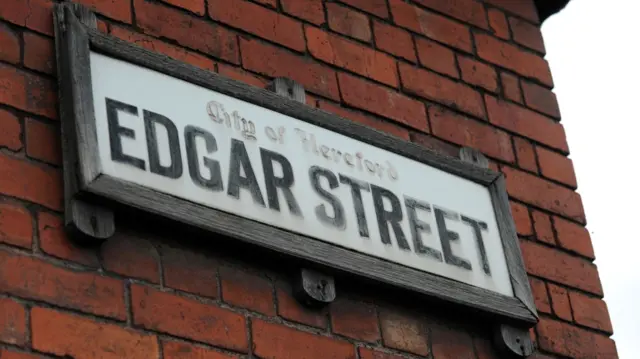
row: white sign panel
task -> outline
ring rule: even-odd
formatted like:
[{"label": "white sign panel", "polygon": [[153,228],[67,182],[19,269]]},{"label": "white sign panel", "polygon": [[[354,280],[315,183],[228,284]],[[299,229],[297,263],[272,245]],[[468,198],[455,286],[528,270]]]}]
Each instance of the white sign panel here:
[{"label": "white sign panel", "polygon": [[101,166],[104,174],[198,204],[303,235],[411,268],[449,278],[508,296],[514,296],[491,197],[488,188],[424,164],[314,125],[130,63],[91,52],[91,77]]}]

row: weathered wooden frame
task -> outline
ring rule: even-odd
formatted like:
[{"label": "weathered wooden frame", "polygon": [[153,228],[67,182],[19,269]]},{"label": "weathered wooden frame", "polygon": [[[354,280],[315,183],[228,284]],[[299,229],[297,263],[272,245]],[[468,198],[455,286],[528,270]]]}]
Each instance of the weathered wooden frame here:
[{"label": "weathered wooden frame", "polygon": [[[279,95],[273,92],[244,84],[146,50],[100,32],[83,18],[81,11],[69,4],[58,4],[55,10],[56,48],[59,68],[61,120],[63,124],[63,142],[67,224],[76,229],[89,222],[91,228],[79,229],[86,237],[109,237],[109,230],[102,234],[96,234],[103,220],[112,228],[113,214],[98,205],[92,205],[86,194],[104,198],[209,231],[328,267],[385,283],[477,310],[496,316],[497,322],[510,323],[522,328],[529,328],[537,322],[538,318],[523,262],[506,192],[503,174],[460,160],[443,156],[417,145]],[[450,279],[416,270],[314,239],[206,207],[102,174],[98,151],[91,83],[90,51],[99,52],[284,114],[374,145],[489,187],[515,295],[511,297]],[[78,211],[78,204],[94,210]],[[91,212],[90,219],[81,219]]]}]

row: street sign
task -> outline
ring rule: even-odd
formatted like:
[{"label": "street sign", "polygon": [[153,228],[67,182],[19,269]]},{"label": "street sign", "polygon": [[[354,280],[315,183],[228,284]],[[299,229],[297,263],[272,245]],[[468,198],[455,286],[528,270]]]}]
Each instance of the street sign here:
[{"label": "street sign", "polygon": [[87,193],[206,230],[312,262],[527,323],[534,323],[537,319],[512,220],[503,179],[499,173],[432,152],[417,145],[277,95],[178,62],[108,36],[86,26],[60,8],[56,16],[64,31],[57,27],[57,49],[61,72],[62,121],[65,126],[65,164],[78,162],[78,166],[65,165],[67,188],[77,189],[67,198],[68,205],[77,194]]}]

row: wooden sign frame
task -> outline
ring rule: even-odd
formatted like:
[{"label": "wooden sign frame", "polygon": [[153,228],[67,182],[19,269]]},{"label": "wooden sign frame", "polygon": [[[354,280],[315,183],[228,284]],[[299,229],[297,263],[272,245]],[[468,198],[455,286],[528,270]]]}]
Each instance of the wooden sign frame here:
[{"label": "wooden sign frame", "polygon": [[[65,214],[67,226],[82,238],[107,239],[115,230],[112,211],[91,201],[90,197],[101,197],[166,218],[328,267],[392,285],[487,313],[498,317],[498,322],[515,323],[518,327],[529,328],[537,322],[538,317],[524,266],[507,196],[504,177],[500,173],[453,158],[443,156],[417,145],[268,91],[244,84],[146,50],[98,31],[95,27],[95,17],[83,8],[69,4],[58,4],[55,9],[55,29],[60,88],[60,112],[62,124],[65,190]],[[470,180],[488,188],[490,192],[514,292],[514,297],[506,296],[492,291],[413,269],[234,215],[206,207],[102,174],[98,151],[92,90],[90,55],[91,50],[96,52],[157,71],[211,90],[237,98],[356,139]]]}]

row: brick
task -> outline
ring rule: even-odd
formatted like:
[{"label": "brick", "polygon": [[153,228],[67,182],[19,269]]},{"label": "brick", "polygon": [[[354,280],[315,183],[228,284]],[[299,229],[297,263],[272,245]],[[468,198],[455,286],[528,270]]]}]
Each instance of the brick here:
[{"label": "brick", "polygon": [[559,318],[563,319],[567,321],[572,321],[572,312],[567,290],[559,286],[550,283],[548,286],[551,301],[554,314]]},{"label": "brick", "polygon": [[354,301],[346,298],[341,298],[332,303],[330,309],[332,326],[334,333],[360,340],[370,342],[375,342],[380,339],[380,332],[378,326],[378,320],[376,307],[371,304]]},{"label": "brick", "polygon": [[164,284],[168,287],[207,297],[217,298],[219,287],[217,275],[218,271],[218,264],[216,260],[210,256],[185,249],[166,245],[161,245],[160,250],[164,276]]},{"label": "brick", "polygon": [[169,44],[149,36],[131,31],[121,27],[113,26],[111,29],[111,35],[132,43],[151,51],[160,53],[179,61],[187,63],[203,69],[212,71],[215,70],[215,62],[207,57],[174,45]]},{"label": "brick", "polygon": [[366,15],[335,3],[327,3],[327,16],[329,28],[334,31],[361,41],[367,42],[371,42],[372,36],[371,29],[369,23],[369,19]]},{"label": "brick", "polygon": [[218,65],[218,73],[226,77],[260,88],[265,88],[268,82],[263,78],[255,75],[238,67],[230,66],[222,63]]},{"label": "brick", "polygon": [[537,164],[536,159],[535,150],[532,144],[526,139],[518,137],[514,137],[514,145],[516,153],[517,160],[519,168],[533,172],[537,172]]},{"label": "brick", "polygon": [[269,278],[256,274],[247,272],[241,269],[228,267],[220,267],[220,275],[222,290],[222,300],[232,305],[259,312],[266,315],[275,315],[275,306],[273,296],[273,286]]},{"label": "brick", "polygon": [[238,357],[229,355],[219,352],[185,343],[172,341],[162,341],[163,357],[165,359],[233,359]]},{"label": "brick", "polygon": [[524,202],[540,207],[583,223],[585,222],[585,215],[580,195],[573,191],[530,174],[507,167],[503,167],[503,172],[506,176],[507,190],[510,195]]},{"label": "brick", "polygon": [[50,125],[40,121],[28,118],[25,121],[26,151],[28,156],[55,165],[60,165],[62,161],[61,150],[61,145],[60,134],[58,126]]},{"label": "brick", "polygon": [[521,204],[514,202],[510,202],[510,206],[512,215],[516,226],[517,233],[521,236],[528,236],[532,234],[532,225],[530,216],[527,207]]},{"label": "brick", "polygon": [[378,21],[374,21],[374,35],[377,48],[381,50],[415,63],[417,61],[416,57],[416,53],[413,40],[410,33],[400,28],[389,25]]},{"label": "brick", "polygon": [[59,215],[55,215],[48,212],[39,212],[37,218],[38,224],[39,242],[41,250],[49,255],[94,267],[98,267],[99,265],[97,250],[91,247],[84,247],[72,242],[65,230],[63,220]]},{"label": "brick", "polygon": [[0,358],[7,359],[43,359],[45,358],[40,355],[30,353],[13,351],[5,350],[0,349]]},{"label": "brick", "polygon": [[29,249],[31,249],[33,233],[32,226],[32,217],[28,210],[21,206],[8,203],[0,203],[0,242]]},{"label": "brick", "polygon": [[561,116],[557,99],[555,93],[544,87],[529,82],[523,81],[522,84],[522,88],[526,105],[531,108],[560,120]]},{"label": "brick", "polygon": [[536,278],[530,277],[529,280],[533,295],[534,299],[535,305],[538,311],[545,313],[551,313],[551,305],[550,301],[549,296],[545,282],[541,280]]},{"label": "brick", "polygon": [[0,103],[15,107],[22,110],[55,119],[57,116],[56,106],[57,100],[54,83],[50,80],[12,67],[4,64],[0,64]]},{"label": "brick", "polygon": [[451,0],[447,1],[435,0],[416,0],[417,3],[429,8],[445,14],[462,21],[486,29],[488,26],[485,14],[484,4],[475,0]]},{"label": "brick", "polygon": [[0,60],[16,64],[20,64],[20,44],[19,35],[6,25],[1,23],[0,24]]},{"label": "brick", "polygon": [[534,227],[536,232],[536,236],[538,240],[555,246],[555,236],[553,230],[551,221],[550,216],[541,212],[537,211],[533,211],[532,218],[533,216]]},{"label": "brick", "polygon": [[161,0],[167,3],[185,9],[198,15],[205,15],[205,0]]},{"label": "brick", "polygon": [[458,56],[458,63],[460,67],[462,75],[462,79],[466,82],[473,85],[479,86],[489,91],[494,92],[498,92],[498,80],[496,70],[490,66],[467,57],[462,56]]},{"label": "brick", "polygon": [[533,327],[529,329],[529,335],[532,341],[535,343],[537,342],[537,335],[535,331],[535,327]]},{"label": "brick", "polygon": [[0,155],[0,166],[3,170],[2,176],[0,176],[0,192],[7,195],[16,197],[42,205],[51,209],[58,210],[62,209],[62,190],[63,188],[61,175],[59,171],[46,167],[40,166],[15,158],[4,155]]},{"label": "brick", "polygon": [[0,109],[0,147],[5,147],[11,150],[16,151],[20,150],[22,147],[21,131],[22,132],[20,121],[15,115],[7,111]]},{"label": "brick", "polygon": [[546,318],[541,318],[537,328],[539,345],[543,350],[573,358],[585,358],[614,359],[618,358],[614,341],[603,335],[598,334],[564,323]]},{"label": "brick", "polygon": [[306,33],[309,50],[312,56],[333,65],[338,66],[391,86],[398,87],[398,82],[397,73],[395,69],[395,59],[383,53],[345,39],[339,36],[331,34],[314,27],[306,26]]},{"label": "brick", "polygon": [[499,100],[492,96],[485,95],[485,100],[487,108],[489,121],[497,126],[516,133],[564,152],[568,152],[568,147],[565,132],[563,126],[549,118],[514,104]]},{"label": "brick", "polygon": [[52,36],[53,34],[53,20],[52,15],[53,1],[49,0],[2,0],[0,3],[0,18],[17,25]]},{"label": "brick", "polygon": [[398,137],[408,140],[409,138],[409,132],[404,128],[399,126],[392,122],[380,120],[376,118],[362,114],[362,113],[345,109],[337,105],[327,101],[318,101],[320,109],[336,114],[342,117],[359,123]]},{"label": "brick", "polygon": [[314,96],[314,95],[307,92],[306,94],[305,92],[305,104],[312,107],[319,107],[320,103],[321,102],[319,97]]},{"label": "brick", "polygon": [[24,33],[24,65],[29,68],[50,74],[56,73],[55,53],[53,41],[51,39],[32,33]]},{"label": "brick", "polygon": [[377,16],[383,18],[388,18],[389,16],[387,5],[387,0],[338,0],[344,3],[350,5],[359,9]]},{"label": "brick", "polygon": [[447,326],[435,324],[431,326],[432,346],[432,353],[434,358],[451,359],[476,359],[471,336],[467,333],[461,330],[447,327]]},{"label": "brick", "polygon": [[554,357],[552,357],[541,353],[537,351],[536,351],[528,358],[533,359],[557,359]]},{"label": "brick", "polygon": [[248,352],[248,343],[246,331],[246,321],[244,316],[212,305],[204,304],[198,301],[159,291],[149,287],[133,284],[131,288],[133,315],[134,324],[153,330],[241,352]]},{"label": "brick", "polygon": [[401,359],[405,358],[399,355],[398,355],[387,353],[380,351],[369,349],[364,347],[360,347],[359,350],[360,359]]},{"label": "brick", "polygon": [[99,31],[105,34],[109,34],[110,30],[110,26],[111,27],[109,23],[100,19],[98,19],[97,22],[97,27]]},{"label": "brick", "polygon": [[127,23],[131,23],[132,21],[131,4],[130,6],[131,0],[111,0],[107,1],[101,0],[78,0],[77,2],[86,6],[96,12],[104,15],[110,18]]},{"label": "brick", "polygon": [[343,101],[347,104],[354,107],[366,110],[402,123],[415,128],[422,129],[426,128],[427,124],[425,108],[423,104],[404,95],[386,88],[340,72],[338,76]]},{"label": "brick", "polygon": [[454,52],[448,48],[428,39],[420,38],[416,38],[416,47],[420,64],[434,71],[451,76],[456,78],[460,77],[456,63]]},{"label": "brick", "polygon": [[208,3],[209,15],[212,19],[246,31],[270,41],[272,41],[297,51],[305,51],[305,41],[301,23],[283,15],[244,0],[210,0]]},{"label": "brick", "polygon": [[410,30],[451,46],[467,52],[472,52],[472,45],[469,27],[447,18],[422,9],[400,0],[389,0],[391,10],[395,23]]},{"label": "brick", "polygon": [[579,292],[569,291],[569,296],[574,318],[576,323],[595,329],[603,331],[609,334],[613,334],[613,329],[606,303],[602,299],[587,296]]},{"label": "brick", "polygon": [[399,67],[402,84],[405,91],[454,108],[477,117],[485,118],[484,107],[481,94],[470,87],[434,73],[413,67],[407,64],[400,63]]},{"label": "brick", "polygon": [[554,225],[557,235],[558,244],[563,248],[577,253],[591,259],[595,259],[595,256],[590,235],[587,229],[582,226],[558,217],[554,217]]},{"label": "brick", "polygon": [[302,84],[308,91],[333,99],[339,100],[338,87],[335,71],[308,58],[295,55],[285,50],[253,40],[241,39],[240,44],[243,56],[242,61],[245,69],[256,72],[269,77],[288,77]]},{"label": "brick", "polygon": [[43,308],[36,307],[31,310],[31,321],[33,348],[39,351],[56,355],[77,358],[98,358],[105,359],[128,358],[137,359],[158,357],[159,353],[156,336],[140,333],[116,325],[97,322],[87,318]]},{"label": "brick", "polygon": [[239,50],[236,35],[232,32],[222,27],[200,19],[190,16],[179,11],[156,3],[151,3],[144,0],[133,0],[136,13],[136,25],[152,36],[164,37],[176,41],[186,47],[203,52],[209,55],[237,64],[239,63]]},{"label": "brick", "polygon": [[100,249],[101,256],[104,269],[108,271],[120,274],[124,276],[142,279],[155,283],[159,283],[159,273],[158,254],[152,243],[141,235],[129,232],[118,231],[113,237],[103,243]]},{"label": "brick", "polygon": [[486,0],[484,1],[502,9],[531,21],[535,23],[539,23],[538,13],[533,1],[528,0],[524,1],[502,0]]},{"label": "brick", "polygon": [[506,40],[510,39],[509,25],[507,21],[506,17],[503,12],[494,8],[488,9],[488,15],[490,28],[495,36]]},{"label": "brick", "polygon": [[531,274],[602,296],[602,289],[596,267],[590,262],[544,246],[527,241],[521,241],[521,247],[526,269]]},{"label": "brick", "polygon": [[488,160],[489,164],[489,169],[490,169],[496,172],[500,172],[500,165],[494,161],[490,159]]},{"label": "brick", "polygon": [[300,303],[293,295],[291,286],[286,281],[279,281],[276,286],[277,306],[277,311],[278,315],[288,320],[320,328],[326,328],[327,324],[327,314],[326,310],[312,309]]},{"label": "brick", "polygon": [[[25,309],[23,305],[9,298],[4,298],[0,297],[0,342],[21,346],[25,344],[27,334]],[[1,354],[0,357],[5,358]]]},{"label": "brick", "polygon": [[13,254],[6,252],[0,252],[0,292],[5,292],[17,296],[46,302],[52,304],[98,315],[120,319],[125,319],[125,312],[123,284],[118,280],[101,276],[90,272],[76,272],[57,267],[38,259]]},{"label": "brick", "polygon": [[509,22],[514,41],[522,45],[537,51],[543,54],[545,53],[545,47],[541,31],[539,27],[528,22],[514,17],[510,17]]},{"label": "brick", "polygon": [[512,44],[507,43],[488,35],[477,33],[474,34],[477,51],[478,56],[482,59],[515,72],[523,76],[536,79],[549,87],[553,87],[553,82],[548,64],[546,60],[539,56],[520,49]]},{"label": "brick", "polygon": [[[475,347],[477,353],[478,359],[499,359],[500,357],[496,351],[493,347],[492,342],[489,340],[484,338],[474,337],[473,339],[474,345],[474,349]],[[538,358],[541,359],[543,358]]]},{"label": "brick", "polygon": [[562,183],[574,189],[577,188],[577,181],[572,160],[559,153],[551,151],[541,147],[537,147],[536,150],[540,167],[541,174],[545,177]]},{"label": "brick", "polygon": [[523,99],[518,78],[515,76],[505,72],[501,72],[502,89],[503,93],[502,94],[505,98],[510,100],[521,104],[523,103]]},{"label": "brick", "polygon": [[275,8],[277,7],[277,0],[255,0],[255,1],[264,5],[266,5],[270,7]]},{"label": "brick", "polygon": [[411,141],[424,147],[443,155],[446,155],[457,158],[459,153],[459,147],[446,142],[439,139],[430,135],[425,134],[421,133],[411,133]]},{"label": "brick", "polygon": [[424,322],[420,319],[404,313],[399,313],[385,310],[380,312],[380,324],[382,333],[383,343],[387,347],[404,351],[419,355],[428,355],[430,351],[428,332],[428,328]]},{"label": "brick", "polygon": [[284,12],[317,25],[321,25],[325,23],[325,14],[323,4],[323,0],[280,0]]},{"label": "brick", "polygon": [[259,319],[252,319],[252,326],[254,355],[261,358],[294,359],[304,358],[307,359],[355,359],[355,349],[353,345],[345,341],[335,339],[299,331],[295,329],[276,324],[269,323]]},{"label": "brick", "polygon": [[515,158],[512,147],[510,136],[506,133],[482,122],[467,118],[437,106],[430,106],[429,111],[429,115],[432,133],[438,137],[457,144],[461,146],[476,148],[486,155],[508,162],[513,162]]}]

